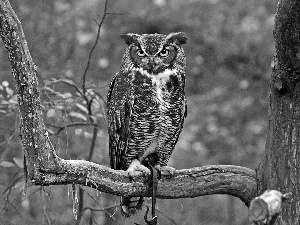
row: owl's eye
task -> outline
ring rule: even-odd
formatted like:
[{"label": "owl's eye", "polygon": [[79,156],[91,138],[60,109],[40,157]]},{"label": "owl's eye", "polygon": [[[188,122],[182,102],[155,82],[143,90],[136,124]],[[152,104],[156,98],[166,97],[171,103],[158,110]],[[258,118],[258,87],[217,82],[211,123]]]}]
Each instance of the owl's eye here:
[{"label": "owl's eye", "polygon": [[137,51],[137,55],[140,57],[144,57],[145,56],[145,52],[141,49],[138,49]]},{"label": "owl's eye", "polygon": [[161,55],[159,56],[165,57],[169,55],[169,49],[170,48],[166,47],[162,49],[159,54]]}]

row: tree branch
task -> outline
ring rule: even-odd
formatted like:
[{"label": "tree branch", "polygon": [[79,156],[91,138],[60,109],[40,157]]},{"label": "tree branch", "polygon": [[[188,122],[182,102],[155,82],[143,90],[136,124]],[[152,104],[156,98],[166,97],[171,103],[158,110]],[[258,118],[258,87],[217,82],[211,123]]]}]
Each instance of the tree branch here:
[{"label": "tree branch", "polygon": [[[248,168],[228,165],[215,165],[179,170],[176,171],[174,177],[168,179],[163,177],[158,184],[158,190],[157,197],[166,199],[181,198],[190,198],[215,194],[227,194],[235,196],[239,198],[248,206],[256,194],[256,172]],[[65,172],[59,174],[39,171],[36,177],[31,182],[37,185],[55,185],[78,184],[92,187],[100,191],[116,195],[132,197],[135,196],[151,196],[151,190],[147,183],[143,183],[144,177],[139,177],[135,178],[136,183],[131,181],[126,171],[121,171],[114,170],[102,165],[82,160],[61,160],[61,167]]]},{"label": "tree branch", "polygon": [[0,34],[6,49],[8,53],[8,57],[11,64],[16,86],[16,90],[21,118],[21,126],[20,133],[24,151],[24,156],[26,159],[26,164],[23,166],[28,170],[25,172],[30,178],[34,176],[36,165],[40,166],[45,165],[50,169],[55,169],[55,165],[47,164],[47,156],[50,160],[57,157],[51,144],[43,122],[37,76],[36,77],[37,69],[33,63],[22,28],[21,24],[12,8],[8,0],[0,0]]}]

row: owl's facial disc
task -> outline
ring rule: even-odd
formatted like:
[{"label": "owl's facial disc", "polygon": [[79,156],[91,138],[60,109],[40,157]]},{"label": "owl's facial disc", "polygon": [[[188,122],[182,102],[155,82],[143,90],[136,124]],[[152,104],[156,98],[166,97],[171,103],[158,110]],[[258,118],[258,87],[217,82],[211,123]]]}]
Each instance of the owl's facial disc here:
[{"label": "owl's facial disc", "polygon": [[131,49],[130,53],[133,60],[138,67],[141,67],[146,70],[150,73],[152,74],[156,74],[165,70],[168,66],[172,64],[176,57],[176,51],[174,47],[170,45],[166,45],[161,47],[156,53],[152,54],[150,54],[139,46],[134,45]]}]

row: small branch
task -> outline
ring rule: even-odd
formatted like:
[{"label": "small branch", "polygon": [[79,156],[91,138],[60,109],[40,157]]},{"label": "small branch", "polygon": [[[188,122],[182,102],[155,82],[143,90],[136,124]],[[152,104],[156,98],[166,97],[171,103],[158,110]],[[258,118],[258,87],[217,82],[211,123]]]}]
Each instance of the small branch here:
[{"label": "small branch", "polygon": [[274,190],[266,190],[263,194],[253,199],[250,204],[249,211],[249,220],[255,224],[261,224],[259,223],[271,225],[274,224],[280,211],[282,206],[282,202],[286,200],[291,197],[291,193],[283,194],[281,192]]},{"label": "small branch", "polygon": [[87,160],[90,161],[92,160],[93,154],[95,148],[97,135],[98,133],[98,128],[96,127],[93,128],[93,133],[91,142],[89,150],[89,154],[88,155]]},{"label": "small branch", "polygon": [[[170,179],[162,178],[158,183],[158,190],[157,197],[166,199],[181,198],[190,198],[215,194],[227,194],[238,197],[248,206],[256,194],[256,176],[255,171],[244,167],[223,165],[207,166],[196,168],[180,170],[176,171],[174,177]],[[31,182],[36,185],[64,185],[74,183],[92,187],[100,191],[115,195],[132,197],[143,196],[151,197],[151,191],[148,184],[142,182],[144,178],[138,177],[133,180],[141,180],[138,182],[132,183],[129,178],[127,172],[114,170],[107,167],[83,160],[62,160],[60,161],[61,171],[65,171],[60,174],[43,171],[39,171]]]},{"label": "small branch", "polygon": [[[59,135],[61,131],[62,131],[70,127],[74,127],[81,126],[79,127],[86,126],[93,126],[95,130],[96,129],[100,129],[99,128],[96,124],[92,124],[89,122],[72,122],[74,123],[70,123],[63,126],[54,125],[54,124],[45,123],[45,126],[48,127],[52,127],[58,130],[55,134],[55,135]],[[51,134],[53,134],[52,132]]]},{"label": "small branch", "polygon": [[[86,159],[91,162],[92,158],[96,144],[96,140],[98,132],[98,128],[96,127],[94,127],[93,130],[93,135],[92,137],[90,146],[88,155]],[[78,212],[77,216],[78,218],[76,222],[76,225],[78,224],[79,225],[84,211],[83,212],[84,197],[84,193],[82,189],[80,189],[79,194],[79,201]],[[92,113],[91,104],[93,100],[92,98],[90,101],[90,105],[87,101],[88,115],[89,113],[90,123],[93,124],[92,115]]]},{"label": "small branch", "polygon": [[89,68],[92,55],[98,43],[100,37],[100,33],[102,25],[107,14],[107,10],[108,0],[106,0],[105,3],[104,8],[104,12],[100,22],[98,26],[97,34],[95,42],[89,54],[87,64],[85,70],[83,74],[82,83],[82,90],[85,95],[86,90],[86,86],[85,88],[86,82],[86,78],[87,72]]},{"label": "small branch", "polygon": [[73,83],[68,80],[64,79],[56,79],[54,80],[45,82],[48,83],[54,83],[61,82],[70,86],[74,88],[80,96],[84,97],[84,95],[82,91],[81,91],[79,87],[78,87]]}]

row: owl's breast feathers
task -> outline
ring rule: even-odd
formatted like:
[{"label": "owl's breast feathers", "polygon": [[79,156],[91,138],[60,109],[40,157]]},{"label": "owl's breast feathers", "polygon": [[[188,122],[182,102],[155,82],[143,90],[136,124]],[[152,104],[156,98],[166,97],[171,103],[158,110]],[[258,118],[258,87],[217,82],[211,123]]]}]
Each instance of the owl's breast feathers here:
[{"label": "owl's breast feathers", "polygon": [[159,156],[160,164],[166,164],[176,143],[182,128],[183,121],[186,114],[186,99],[184,93],[184,75],[177,71],[168,69],[161,73],[153,75],[142,69],[133,69],[132,71],[126,72],[120,71],[113,79],[110,85],[108,96],[108,119],[109,123],[108,127],[109,133],[110,155],[111,167],[114,169],[121,169],[126,170],[131,161],[135,158],[141,157],[146,149],[150,146],[153,141],[158,141],[158,145],[162,145],[157,148]]},{"label": "owl's breast feathers", "polygon": [[[135,75],[134,83],[138,88],[135,89],[144,93],[145,99],[150,96],[151,96],[151,100],[155,102],[160,114],[172,116],[172,114],[174,111],[181,115],[183,109],[185,112],[186,102],[184,91],[185,81],[184,75],[175,69],[167,69],[163,72],[156,74],[150,74],[146,71],[142,69],[137,69]],[[146,88],[150,86],[150,88],[148,91]],[[170,119],[176,119],[175,114],[174,117]],[[140,86],[145,87],[141,90]],[[151,94],[149,96],[149,90]]]}]

